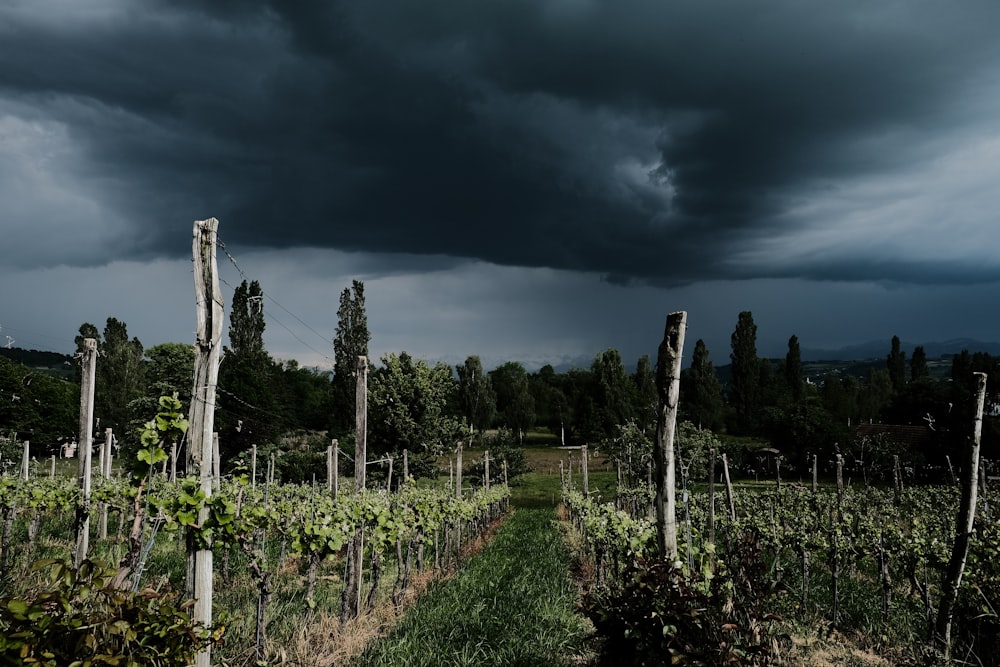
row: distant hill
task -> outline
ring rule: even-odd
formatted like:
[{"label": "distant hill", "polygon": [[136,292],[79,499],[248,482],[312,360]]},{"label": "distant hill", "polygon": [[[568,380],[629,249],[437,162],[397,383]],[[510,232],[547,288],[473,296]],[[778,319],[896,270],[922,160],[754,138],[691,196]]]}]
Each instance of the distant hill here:
[{"label": "distant hill", "polygon": [[75,373],[74,361],[72,356],[54,352],[33,350],[27,350],[15,347],[10,348],[0,347],[0,356],[19,362],[36,371],[63,378],[72,379]]},{"label": "distant hill", "polygon": [[[876,359],[885,360],[890,350],[891,340],[876,340],[835,349],[821,349],[801,348],[802,361],[858,361]],[[959,338],[940,342],[916,343],[901,341],[900,348],[909,358],[917,345],[923,345],[928,359],[937,359],[944,356],[950,356],[960,353],[964,348],[971,353],[984,352],[994,356],[1000,355],[1000,343],[980,341],[968,338]]]}]

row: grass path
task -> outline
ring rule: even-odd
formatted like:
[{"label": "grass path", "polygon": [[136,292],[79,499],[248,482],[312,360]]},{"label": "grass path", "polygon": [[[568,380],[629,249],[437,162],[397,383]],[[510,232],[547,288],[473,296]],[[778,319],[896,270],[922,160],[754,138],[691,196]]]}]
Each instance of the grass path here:
[{"label": "grass path", "polygon": [[374,643],[358,660],[356,664],[370,666],[448,666],[471,665],[540,666],[572,664],[573,656],[583,653],[587,629],[581,617],[574,611],[575,593],[568,574],[569,561],[551,508],[516,509],[487,546],[467,563],[456,576],[432,589],[405,617],[387,637]]}]

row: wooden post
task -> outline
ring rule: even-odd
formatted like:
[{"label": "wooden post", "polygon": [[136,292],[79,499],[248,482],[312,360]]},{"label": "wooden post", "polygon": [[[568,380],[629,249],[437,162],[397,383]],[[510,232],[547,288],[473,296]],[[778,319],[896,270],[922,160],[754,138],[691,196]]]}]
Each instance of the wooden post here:
[{"label": "wooden post", "polygon": [[174,484],[177,480],[177,466],[178,444],[176,440],[172,440],[171,444],[170,461],[171,460],[169,481]]},{"label": "wooden post", "polygon": [[583,493],[585,496],[589,496],[589,473],[588,450],[588,446],[585,444],[581,446],[581,467],[582,473]]},{"label": "wooden post", "polygon": [[408,449],[404,448],[403,453],[403,479],[402,483],[404,484],[408,482],[409,478],[408,455]]},{"label": "wooden post", "polygon": [[256,488],[257,468],[257,445],[252,443],[251,452],[251,488]]},{"label": "wooden post", "polygon": [[[355,443],[355,493],[362,494],[366,486],[367,444],[367,387],[368,361],[366,356],[358,356],[356,364]],[[348,618],[354,618],[360,615],[361,609],[364,543],[363,528],[358,526],[349,545],[348,564],[349,573],[344,592],[342,616]]]},{"label": "wooden post", "polygon": [[51,462],[50,479],[54,480],[55,476],[56,468],[56,455],[51,455]]},{"label": "wooden post", "polygon": [[708,470],[708,539],[709,543],[715,543],[715,474],[716,452],[715,448],[710,448]]},{"label": "wooden post", "polygon": [[978,491],[978,476],[982,427],[987,378],[987,373],[974,372],[977,384],[975,414],[967,455],[962,468],[962,481],[960,506],[957,518],[955,540],[943,585],[942,597],[935,625],[935,642],[944,653],[946,661],[950,661],[952,616],[967,558],[970,540],[973,531]]},{"label": "wooden post", "polygon": [[484,488],[488,491],[490,488],[490,464],[489,453],[487,449],[484,453]]},{"label": "wooden post", "polygon": [[505,487],[509,486],[508,481],[508,466],[505,458],[503,461],[503,478]]},{"label": "wooden post", "polygon": [[221,482],[221,463],[220,450],[219,433],[213,430],[212,437],[212,477],[214,489],[218,492]]},{"label": "wooden post", "polygon": [[459,441],[457,444],[456,457],[456,477],[455,475],[456,483],[455,488],[456,498],[461,499],[462,497],[462,476],[463,454],[463,442]]},{"label": "wooden post", "polygon": [[333,498],[336,499],[339,494],[339,443],[338,439],[332,439],[333,473],[333,485],[332,490]]},{"label": "wooden post", "polygon": [[74,556],[74,566],[78,568],[87,557],[89,547],[90,513],[92,435],[94,420],[94,402],[97,347],[96,339],[85,338],[83,347],[79,428],[78,471],[78,486],[80,494],[76,509],[75,524],[77,541]]},{"label": "wooden post", "polygon": [[683,346],[686,329],[686,312],[678,311],[667,315],[664,337],[658,350],[656,382],[659,398],[657,433],[653,453],[656,487],[655,503],[657,530],[657,545],[660,559],[676,562],[678,553],[677,540],[675,483],[675,461],[674,444]]},{"label": "wooden post", "polygon": [[332,495],[333,489],[334,470],[333,463],[333,454],[334,446],[331,444],[327,449],[326,463],[327,469],[327,492]]},{"label": "wooden post", "polygon": [[734,493],[730,477],[727,454],[723,452],[722,457],[724,485],[725,483],[729,511],[730,521],[736,521],[736,514],[734,497]]},{"label": "wooden post", "polygon": [[267,486],[273,485],[274,482],[275,472],[276,455],[274,451],[272,451],[269,456],[268,468],[267,473],[266,482]]},{"label": "wooden post", "polygon": [[[104,441],[100,450],[99,457],[99,468],[100,476],[105,480],[110,477],[109,470],[108,459],[111,449],[111,443],[113,436],[113,432],[112,428],[106,428]],[[98,532],[99,538],[103,540],[107,538],[108,506],[107,502],[101,502],[100,509]]]},{"label": "wooden post", "polygon": [[[223,305],[217,268],[216,253],[218,221],[214,218],[194,222],[193,241],[194,275],[197,324],[195,350],[194,381],[187,457],[189,473],[199,477],[200,489],[208,499],[213,494],[213,443],[215,398],[222,347],[220,343],[223,324]],[[193,619],[197,624],[208,627],[212,622],[213,574],[213,555],[210,544],[202,544],[196,534],[209,518],[208,508],[204,505],[199,509],[198,521],[189,534],[188,548],[194,557],[193,580],[194,604]],[[196,654],[195,667],[208,667],[211,662],[211,650],[209,646]]]},{"label": "wooden post", "polygon": [[355,440],[356,444],[355,461],[355,490],[359,493],[364,490],[366,481],[367,433],[367,387],[368,361],[366,356],[358,356],[356,370],[356,406],[355,415],[356,419]]},{"label": "wooden post", "polygon": [[29,480],[30,452],[30,441],[25,440],[23,443],[21,472],[21,478],[25,481]]}]

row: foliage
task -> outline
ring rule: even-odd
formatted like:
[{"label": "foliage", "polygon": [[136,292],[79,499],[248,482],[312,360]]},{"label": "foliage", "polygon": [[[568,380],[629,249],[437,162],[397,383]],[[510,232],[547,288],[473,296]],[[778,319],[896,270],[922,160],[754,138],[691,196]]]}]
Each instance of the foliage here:
[{"label": "foliage", "polygon": [[474,355],[467,358],[462,365],[456,366],[458,377],[458,396],[463,415],[472,428],[479,431],[481,435],[490,425],[496,413],[496,396],[490,377],[484,373],[479,357]]},{"label": "foliage", "polygon": [[70,436],[78,431],[79,385],[44,374],[38,373],[20,363],[0,356],[0,424],[16,446],[13,452],[2,452],[5,459],[9,456],[19,457],[22,440],[32,440],[33,452],[39,452],[41,448],[53,445],[58,438]]},{"label": "foliage", "polygon": [[906,354],[902,351],[899,337],[894,335],[891,341],[891,347],[889,355],[887,357],[887,368],[894,391],[900,391],[905,382]]},{"label": "foliage", "polygon": [[341,437],[355,428],[354,423],[357,357],[362,356],[368,357],[368,347],[371,337],[368,329],[363,282],[354,279],[350,288],[345,288],[341,294],[339,307],[337,312],[338,322],[333,342],[334,354],[334,374],[332,382],[332,434]]},{"label": "foliage", "polygon": [[[524,449],[517,447],[517,442],[513,432],[506,428],[501,428],[485,437],[483,446],[490,456],[490,479],[493,484],[503,482],[503,466],[505,461],[507,468],[507,481],[512,484],[522,475],[532,471],[532,467],[528,463]],[[479,458],[463,466],[463,478],[482,485],[485,475],[485,465],[484,458]]]},{"label": "foliage", "polygon": [[618,426],[625,423],[630,418],[634,419],[633,411],[635,386],[626,373],[622,359],[618,351],[614,349],[608,349],[595,357],[591,367],[594,383],[594,402],[597,407],[597,420],[600,437],[612,437]]},{"label": "foliage", "polygon": [[723,408],[723,399],[722,390],[714,366],[709,357],[709,352],[703,340],[699,339],[694,346],[691,366],[681,372],[681,391],[679,409],[684,418],[706,428],[714,429],[721,425]]},{"label": "foliage", "polygon": [[449,413],[448,407],[457,389],[450,367],[442,362],[431,366],[423,360],[414,360],[406,351],[398,354],[388,354],[381,359],[381,365],[369,377],[369,446],[371,451],[380,453],[397,452],[407,449],[412,452],[424,451],[438,453],[449,447],[462,435],[462,424]]},{"label": "foliage", "polygon": [[224,631],[222,626],[206,629],[198,628],[175,595],[149,589],[136,593],[122,591],[111,584],[116,572],[99,561],[85,560],[76,570],[63,560],[41,560],[34,563],[33,570],[49,569],[49,587],[23,598],[0,599],[0,656],[5,664],[68,665],[162,666],[191,664],[195,653],[203,647],[219,641]]},{"label": "foliage", "polygon": [[731,337],[732,351],[730,357],[732,365],[732,377],[729,389],[729,400],[735,411],[736,425],[738,429],[746,429],[751,426],[756,415],[760,390],[760,362],[757,356],[756,343],[757,328],[750,311],[742,311],[739,315],[736,327]]},{"label": "foliage", "polygon": [[510,428],[517,434],[519,442],[523,441],[523,437],[527,430],[535,423],[535,410],[534,399],[530,392],[527,373],[523,365],[517,362],[507,362],[490,372],[492,384],[495,390],[498,416],[502,423]]},{"label": "foliage", "polygon": [[[587,595],[583,604],[584,611],[594,623],[598,633],[606,639],[602,652],[608,664],[639,665],[670,664],[675,665],[762,665],[770,663],[769,621],[778,618],[762,610],[762,572],[745,569],[730,577],[720,563],[716,569],[686,574],[671,563],[634,557],[626,563],[620,589],[596,589]],[[759,549],[752,539],[745,541],[746,559],[738,562],[751,564],[760,562]]]}]

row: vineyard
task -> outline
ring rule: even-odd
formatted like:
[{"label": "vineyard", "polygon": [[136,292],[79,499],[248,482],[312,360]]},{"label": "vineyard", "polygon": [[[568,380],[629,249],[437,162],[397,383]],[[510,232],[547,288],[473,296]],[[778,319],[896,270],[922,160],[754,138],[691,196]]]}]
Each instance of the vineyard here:
[{"label": "vineyard", "polygon": [[[166,591],[185,589],[185,539],[210,541],[222,582],[215,603],[221,614],[211,631],[224,640],[218,647],[220,658],[230,664],[252,664],[292,641],[292,636],[267,637],[268,627],[290,628],[280,623],[282,615],[307,613],[336,623],[364,614],[386,600],[397,607],[408,596],[411,578],[452,569],[460,560],[464,546],[479,536],[506,510],[509,489],[499,485],[458,499],[452,489],[405,486],[397,494],[367,491],[333,497],[326,491],[303,485],[257,484],[245,477],[227,480],[207,500],[192,479],[172,483],[156,474],[139,486],[122,477],[95,480],[90,501],[110,513],[108,536],[95,542],[89,562],[94,571],[105,572],[105,586],[128,589],[158,601]],[[80,509],[81,497],[72,478],[19,479],[0,478],[0,507],[3,523],[2,554],[5,596],[16,600],[39,582],[37,567],[68,573],[76,530],[69,518]],[[58,637],[67,658],[86,654],[84,647],[97,632],[86,626],[103,622],[95,617],[82,624],[68,618]],[[42,598],[7,604],[7,611],[26,623],[50,611]],[[125,632],[118,646],[138,664],[161,664],[139,649],[135,635],[131,647]],[[351,563],[349,545],[354,539],[363,541],[363,561]],[[186,534],[204,505],[209,509],[209,520]],[[22,644],[9,635],[3,650],[16,655]],[[95,583],[81,580],[72,584],[66,594],[81,594],[80,587]],[[107,618],[110,633],[121,618]]]},{"label": "vineyard", "polygon": [[[568,488],[562,496],[575,530],[583,537],[595,581],[589,600],[597,625],[610,634],[630,632],[635,636],[657,638],[641,650],[669,652],[680,660],[704,660],[711,664],[759,660],[796,653],[787,636],[791,623],[822,629],[821,635],[862,634],[873,649],[895,655],[897,661],[913,663],[930,644],[955,535],[960,493],[955,485],[904,489],[811,487],[778,483],[768,488],[743,488],[730,499],[724,493],[684,492],[680,500],[679,561],[672,566],[656,561],[656,526],[648,511],[653,494],[649,487],[634,489],[607,503]],[[964,577],[956,606],[956,653],[974,664],[996,664],[1000,626],[996,605],[1000,598],[1000,537],[991,512],[1000,498],[992,491],[982,498]],[[712,608],[713,603],[730,606],[713,628],[682,625],[691,607]],[[643,600],[643,591],[653,589],[662,584],[660,601]],[[692,646],[690,638],[701,636],[704,645]],[[664,613],[649,615],[650,608],[657,608]]]}]

